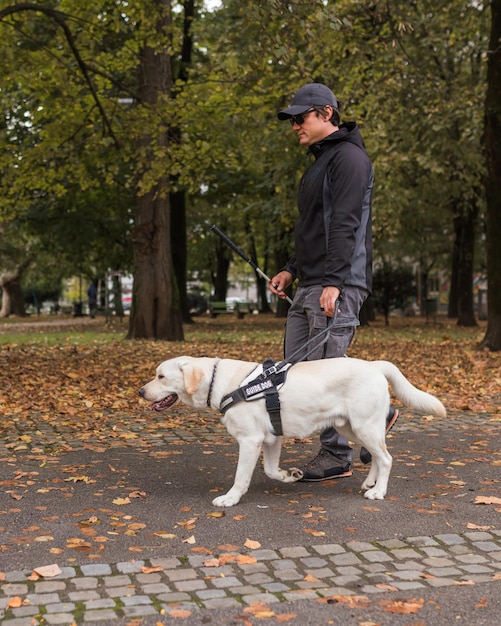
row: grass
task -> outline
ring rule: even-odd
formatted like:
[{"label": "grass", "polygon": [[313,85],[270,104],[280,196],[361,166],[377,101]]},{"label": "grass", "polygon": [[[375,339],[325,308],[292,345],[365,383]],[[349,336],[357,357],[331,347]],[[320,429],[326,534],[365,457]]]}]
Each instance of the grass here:
[{"label": "grass", "polygon": [[[107,344],[122,341],[127,335],[129,320],[126,316],[121,320],[117,318],[106,319],[74,318],[70,316],[58,316],[42,315],[38,317],[0,319],[0,346],[17,346],[36,345],[40,346],[79,345],[98,343]],[[385,326],[382,315],[368,326],[360,327],[356,335],[356,341],[368,342],[379,341],[418,341],[434,343],[446,340],[466,344],[473,347],[481,341],[485,333],[486,322],[479,322],[477,327],[469,328],[458,327],[454,320],[450,320],[444,316],[438,316],[434,319],[391,317],[389,326]],[[190,344],[239,344],[243,342],[255,344],[275,344],[283,335],[285,320],[276,318],[272,315],[250,315],[240,321],[229,314],[212,319],[205,316],[196,317],[193,324],[186,324],[184,328],[186,342]]]}]

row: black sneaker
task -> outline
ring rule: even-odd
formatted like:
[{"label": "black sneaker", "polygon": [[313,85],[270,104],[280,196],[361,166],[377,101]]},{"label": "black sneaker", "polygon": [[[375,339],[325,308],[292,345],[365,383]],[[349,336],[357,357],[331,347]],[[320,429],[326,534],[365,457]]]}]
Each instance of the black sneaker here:
[{"label": "black sneaker", "polygon": [[[399,411],[391,406],[386,422],[386,435],[390,432],[397,420],[399,416]],[[363,464],[369,464],[372,460],[372,456],[370,452],[366,448],[362,447],[360,451],[360,459]]]},{"label": "black sneaker", "polygon": [[351,463],[344,459],[333,454],[322,448],[314,459],[301,469],[303,475],[300,481],[309,482],[321,481],[350,476],[352,475],[351,467]]}]

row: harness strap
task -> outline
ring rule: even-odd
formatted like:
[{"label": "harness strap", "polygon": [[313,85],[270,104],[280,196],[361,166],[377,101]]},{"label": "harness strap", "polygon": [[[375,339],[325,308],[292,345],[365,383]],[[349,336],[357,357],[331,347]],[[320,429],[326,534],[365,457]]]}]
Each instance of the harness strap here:
[{"label": "harness strap", "polygon": [[278,387],[284,383],[287,373],[286,369],[279,372],[272,372],[274,364],[273,359],[266,359],[263,364],[263,373],[245,385],[224,396],[221,401],[220,405],[220,409],[223,414],[235,404],[242,401],[251,401],[264,397],[266,405],[275,436],[281,436],[283,433],[280,410],[280,403]]},{"label": "harness strap", "polygon": [[277,436],[282,436],[283,434],[281,415],[280,408],[280,402],[278,390],[275,386],[274,388],[266,392],[265,393],[265,397],[266,407],[270,418],[274,433]]}]

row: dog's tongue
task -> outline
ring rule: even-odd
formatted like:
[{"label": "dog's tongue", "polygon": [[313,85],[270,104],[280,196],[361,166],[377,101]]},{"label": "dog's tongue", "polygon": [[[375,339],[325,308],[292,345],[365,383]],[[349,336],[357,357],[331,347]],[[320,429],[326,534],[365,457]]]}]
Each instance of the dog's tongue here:
[{"label": "dog's tongue", "polygon": [[151,410],[158,411],[162,411],[174,404],[178,398],[177,394],[174,393],[167,396],[167,397],[160,401],[152,403],[149,408]]}]

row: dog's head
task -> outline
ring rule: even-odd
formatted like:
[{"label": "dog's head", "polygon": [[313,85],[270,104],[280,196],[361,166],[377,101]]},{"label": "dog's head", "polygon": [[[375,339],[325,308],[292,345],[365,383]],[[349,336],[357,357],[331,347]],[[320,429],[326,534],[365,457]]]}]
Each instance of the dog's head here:
[{"label": "dog's head", "polygon": [[203,406],[207,396],[210,378],[210,359],[200,359],[184,356],[165,361],[157,367],[155,378],[139,389],[140,396],[152,403],[149,408],[156,411],[162,411],[175,404],[178,400],[190,406]]}]

